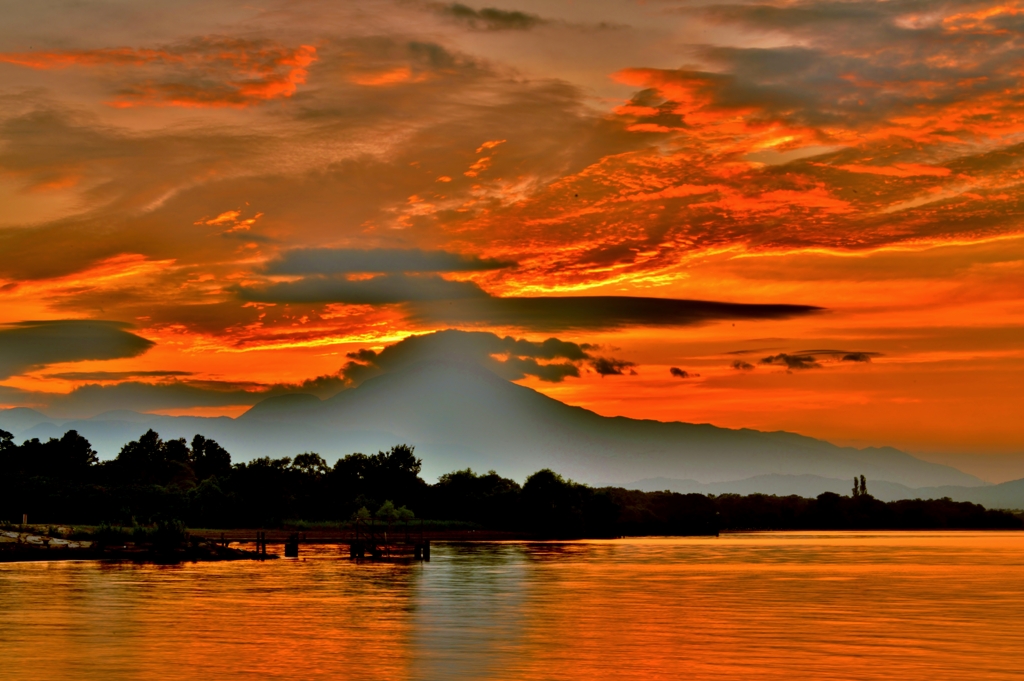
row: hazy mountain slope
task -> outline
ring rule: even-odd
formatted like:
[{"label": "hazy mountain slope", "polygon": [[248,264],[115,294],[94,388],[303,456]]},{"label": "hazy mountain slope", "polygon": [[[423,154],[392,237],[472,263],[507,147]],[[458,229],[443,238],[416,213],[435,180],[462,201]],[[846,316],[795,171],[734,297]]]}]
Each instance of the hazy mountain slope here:
[{"label": "hazy mountain slope", "polygon": [[[10,429],[20,438],[54,435],[74,427],[106,457],[114,456],[123,444],[153,427],[165,438],[191,437],[197,432],[220,441],[239,461],[262,455],[283,456],[316,450],[330,460],[354,451],[375,451],[400,443],[412,444],[423,459],[426,478],[459,468],[490,469],[520,479],[545,466],[581,481],[622,483],[643,478],[694,479],[706,484],[766,475],[807,475],[846,480],[863,473],[872,481],[885,480],[913,487],[948,485],[984,485],[982,481],[949,467],[925,462],[891,448],[857,450],[790,433],[722,429],[715,426],[603,417],[582,408],[568,406],[533,390],[505,380],[476,364],[430,360],[384,374],[324,401],[304,394],[268,399],[237,419],[219,418],[108,415],[80,421],[38,423],[21,432]],[[4,428],[6,412],[0,412],[0,428]]]},{"label": "hazy mountain slope", "polygon": [[5,430],[16,435],[38,425],[46,423],[59,423],[59,421],[54,420],[35,410],[22,407],[0,410],[0,429]]},{"label": "hazy mountain slope", "polygon": [[[416,445],[431,468],[440,463],[440,470],[469,465],[482,470],[489,467],[519,478],[545,465],[585,481],[628,480],[648,475],[692,478],[708,482],[743,478],[761,474],[807,474],[846,479],[860,474],[915,486],[944,484],[980,485],[984,482],[951,468],[925,462],[891,448],[860,450],[845,448],[794,434],[721,429],[713,426],[603,417],[581,408],[568,406],[537,392],[504,380],[477,365],[435,361],[384,374],[292,417],[319,429],[330,423],[340,434],[350,429],[384,431]],[[242,417],[239,421],[257,421],[256,415]]]}]

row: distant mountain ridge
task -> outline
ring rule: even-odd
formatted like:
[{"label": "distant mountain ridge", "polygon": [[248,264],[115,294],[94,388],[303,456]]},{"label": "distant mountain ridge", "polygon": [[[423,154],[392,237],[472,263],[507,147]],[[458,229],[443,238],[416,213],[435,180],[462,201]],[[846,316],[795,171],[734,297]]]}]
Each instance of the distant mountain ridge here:
[{"label": "distant mountain ridge", "polygon": [[326,400],[297,394],[267,399],[237,418],[170,417],[120,412],[82,420],[58,421],[27,409],[0,411],[0,427],[15,433],[19,439],[58,436],[72,427],[88,438],[105,459],[114,456],[123,444],[153,427],[163,438],[190,437],[197,432],[217,440],[240,461],[257,456],[293,456],[304,451],[317,451],[330,461],[353,451],[373,452],[400,443],[412,444],[423,461],[426,478],[468,466],[481,471],[492,469],[518,480],[541,468],[550,468],[582,482],[619,484],[659,478],[708,485],[768,476],[812,476],[833,480],[849,480],[862,473],[874,484],[885,480],[908,488],[939,487],[989,488],[986,482],[950,467],[926,462],[890,447],[854,449],[791,433],[725,429],[705,424],[672,423],[601,416],[585,409],[566,405],[531,389],[512,383],[474,363],[431,359],[380,375]]}]

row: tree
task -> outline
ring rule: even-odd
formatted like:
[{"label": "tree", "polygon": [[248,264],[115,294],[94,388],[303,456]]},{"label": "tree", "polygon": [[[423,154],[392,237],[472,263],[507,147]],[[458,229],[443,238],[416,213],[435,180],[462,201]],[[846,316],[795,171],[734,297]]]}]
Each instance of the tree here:
[{"label": "tree", "polygon": [[415,480],[421,471],[422,461],[414,456],[414,447],[404,444],[394,446],[387,452],[379,452],[375,459],[375,466],[380,474],[388,480],[401,485],[405,485]]},{"label": "tree", "polygon": [[857,476],[854,476],[854,482],[852,490],[852,497],[857,498],[860,494],[859,482]]},{"label": "tree", "polygon": [[4,430],[0,429],[0,470],[4,471],[5,475],[10,475],[15,467],[14,461],[18,448],[14,443],[12,434]]},{"label": "tree", "polygon": [[80,475],[90,467],[98,463],[97,453],[92,449],[90,442],[75,430],[69,430],[58,440],[52,439],[47,443],[47,447],[50,451],[49,462],[56,474],[61,476],[72,477]]},{"label": "tree", "polygon": [[419,476],[422,461],[414,456],[414,448],[404,444],[393,447],[388,451],[369,456],[359,453],[348,455],[338,460],[329,475],[328,485],[336,498],[350,500],[350,509],[360,505],[377,505],[385,499],[395,500],[402,504],[419,503],[426,484]]},{"label": "tree", "polygon": [[375,517],[388,523],[389,525],[400,517],[398,511],[391,500],[386,500],[375,513]]},{"label": "tree", "polygon": [[579,536],[584,530],[584,521],[583,496],[588,493],[589,489],[563,477],[549,469],[543,469],[528,477],[522,489],[522,495],[527,527],[534,531],[545,535],[563,537]]},{"label": "tree", "polygon": [[214,440],[205,438],[197,433],[192,440],[191,449],[191,463],[197,480],[202,481],[214,476],[221,478],[227,478],[231,471],[231,455]]},{"label": "tree", "polygon": [[304,475],[314,479],[318,480],[327,474],[330,470],[325,461],[318,453],[308,452],[296,456],[291,465],[292,468]]},{"label": "tree", "polygon": [[163,478],[163,455],[162,450],[163,442],[154,430],[150,429],[137,440],[129,442],[123,446],[115,460],[118,471],[125,482],[138,484],[157,483]]},{"label": "tree", "polygon": [[864,475],[860,475],[859,481],[860,489],[860,496],[867,496],[868,494],[866,484],[866,479]]}]

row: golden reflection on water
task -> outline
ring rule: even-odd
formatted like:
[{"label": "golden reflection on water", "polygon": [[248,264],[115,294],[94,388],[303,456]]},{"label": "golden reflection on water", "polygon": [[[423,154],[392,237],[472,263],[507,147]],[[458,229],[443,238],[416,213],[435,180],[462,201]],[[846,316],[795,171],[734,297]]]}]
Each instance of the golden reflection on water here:
[{"label": "golden reflection on water", "polygon": [[0,564],[0,680],[36,679],[496,679],[1023,679],[1024,663],[1024,533],[783,533],[730,535],[714,538],[641,539],[558,543],[496,543],[435,546],[430,564],[385,565],[352,563],[337,546],[304,547],[300,560],[167,566],[91,563]]}]

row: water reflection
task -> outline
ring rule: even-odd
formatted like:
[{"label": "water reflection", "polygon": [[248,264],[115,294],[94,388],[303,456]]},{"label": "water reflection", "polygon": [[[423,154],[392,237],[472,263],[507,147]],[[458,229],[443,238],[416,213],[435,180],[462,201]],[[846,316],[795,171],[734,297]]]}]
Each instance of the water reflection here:
[{"label": "water reflection", "polygon": [[87,563],[9,564],[0,566],[0,639],[3,679],[190,679],[194,678],[499,679],[662,678],[1017,679],[1024,664],[1024,634],[1016,624],[1024,620],[1024,535],[1009,533],[795,533],[704,538],[581,542],[436,545],[431,564],[355,564],[337,547],[304,547],[301,560],[161,566]]},{"label": "water reflection", "polygon": [[528,623],[528,595],[527,572],[520,567],[532,552],[521,544],[453,544],[436,552],[429,567],[421,574],[414,620],[412,654],[416,661],[412,679],[455,679],[502,678],[509,653],[522,646]]}]

